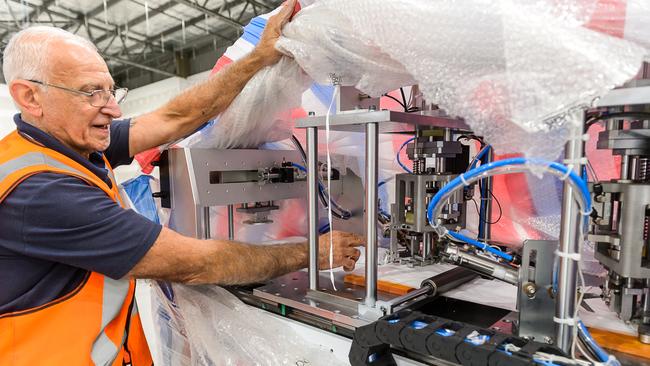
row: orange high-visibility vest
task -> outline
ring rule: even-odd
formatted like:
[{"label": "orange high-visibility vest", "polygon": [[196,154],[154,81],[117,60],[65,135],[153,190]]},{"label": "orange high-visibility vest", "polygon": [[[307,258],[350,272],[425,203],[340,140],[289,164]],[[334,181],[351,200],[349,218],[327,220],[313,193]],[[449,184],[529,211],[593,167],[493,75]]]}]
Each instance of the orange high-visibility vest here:
[{"label": "orange high-visibility vest", "polygon": [[[0,314],[0,365],[127,365],[140,366],[153,364],[142,328],[135,300],[135,281],[131,279],[114,280],[96,272],[89,272],[80,285],[68,294],[38,307],[11,313]],[[71,175],[102,190],[113,200],[123,205],[110,166],[104,157],[112,184],[112,188],[85,167],[66,156],[43,146],[15,131],[0,141],[0,203],[23,181],[36,173],[49,172]]]}]

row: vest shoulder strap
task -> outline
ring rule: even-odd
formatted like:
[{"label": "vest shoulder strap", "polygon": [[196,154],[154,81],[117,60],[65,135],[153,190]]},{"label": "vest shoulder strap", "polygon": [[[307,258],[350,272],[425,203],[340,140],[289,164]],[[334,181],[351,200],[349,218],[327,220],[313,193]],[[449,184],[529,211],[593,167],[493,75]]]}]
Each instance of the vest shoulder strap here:
[{"label": "vest shoulder strap", "polygon": [[[52,172],[70,175],[80,179],[103,190],[112,200],[119,201],[118,192],[114,180],[112,188],[88,169],[72,159],[58,152],[40,145],[33,141],[22,136],[18,132],[14,131],[0,142],[0,202],[21,182],[32,175],[43,172]],[[111,177],[113,181],[110,165],[107,165]]]}]

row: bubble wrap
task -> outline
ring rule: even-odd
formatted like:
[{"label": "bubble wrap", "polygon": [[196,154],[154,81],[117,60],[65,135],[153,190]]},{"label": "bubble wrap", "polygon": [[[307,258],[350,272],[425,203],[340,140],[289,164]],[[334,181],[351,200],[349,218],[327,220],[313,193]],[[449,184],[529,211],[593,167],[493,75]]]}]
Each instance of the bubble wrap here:
[{"label": "bubble wrap", "polygon": [[566,0],[469,0],[462,3],[444,0],[383,0],[380,4],[373,0],[321,0],[303,9],[287,27],[277,47],[295,58],[304,70],[318,82],[328,83],[332,73],[341,78],[344,85],[353,85],[371,95],[379,95],[404,85],[417,83],[429,101],[435,103],[452,115],[461,116],[500,153],[523,152],[530,156],[553,158],[558,156],[565,141],[567,126],[573,123],[567,116],[568,110],[589,105],[594,99],[635,76],[649,53],[640,29],[650,22],[650,3],[643,0],[627,0],[627,8],[636,10],[631,27],[623,32],[631,35],[628,39],[612,36],[616,23],[626,24],[625,2],[622,10],[595,0],[570,1]]}]

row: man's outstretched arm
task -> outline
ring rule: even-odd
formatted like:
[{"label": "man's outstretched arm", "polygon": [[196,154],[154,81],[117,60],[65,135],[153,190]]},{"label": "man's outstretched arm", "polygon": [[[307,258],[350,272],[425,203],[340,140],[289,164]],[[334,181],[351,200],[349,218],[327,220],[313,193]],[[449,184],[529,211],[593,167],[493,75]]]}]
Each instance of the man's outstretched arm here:
[{"label": "man's outstretched arm", "polygon": [[276,63],[282,56],[275,48],[275,44],[280,36],[282,27],[289,21],[297,0],[289,0],[278,14],[270,18],[258,45],[250,54],[228,66],[206,81],[185,91],[158,109],[152,112],[133,119],[129,135],[129,150],[131,157],[148,149],[174,141],[189,135],[210,119],[222,113],[232,102],[254,75],[262,68]]},{"label": "man's outstretched arm", "polygon": [[[307,267],[308,263],[308,243],[267,245],[254,245],[224,240],[202,240],[186,237],[164,227],[157,240],[146,254],[127,275],[131,277],[157,279],[190,284],[206,284],[231,285],[248,284],[267,280]],[[359,235],[334,231],[332,235],[334,244],[334,268],[342,266],[347,270],[352,270],[361,253],[356,247],[364,243]],[[329,233],[320,237],[319,254],[321,268],[329,268]]]}]

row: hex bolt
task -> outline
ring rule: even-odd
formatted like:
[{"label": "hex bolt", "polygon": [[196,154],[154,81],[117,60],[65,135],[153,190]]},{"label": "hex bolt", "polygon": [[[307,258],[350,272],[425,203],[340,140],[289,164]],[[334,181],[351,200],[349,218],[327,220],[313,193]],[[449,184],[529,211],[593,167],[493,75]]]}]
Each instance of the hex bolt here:
[{"label": "hex bolt", "polygon": [[537,291],[537,288],[535,284],[531,282],[527,282],[522,285],[522,288],[524,292],[529,298],[533,298],[535,295]]}]

